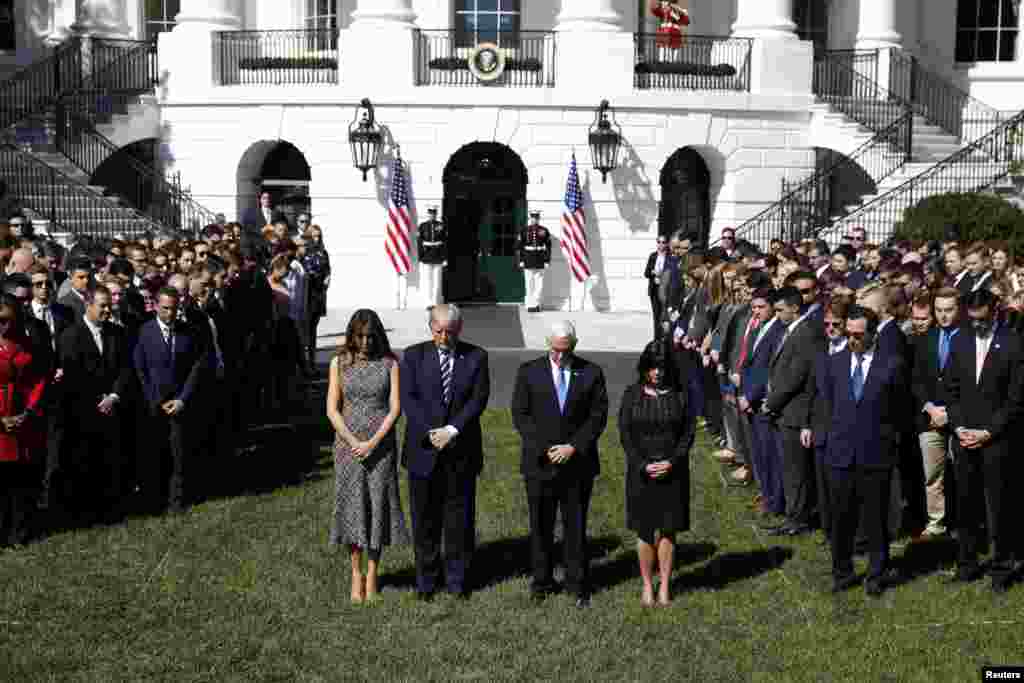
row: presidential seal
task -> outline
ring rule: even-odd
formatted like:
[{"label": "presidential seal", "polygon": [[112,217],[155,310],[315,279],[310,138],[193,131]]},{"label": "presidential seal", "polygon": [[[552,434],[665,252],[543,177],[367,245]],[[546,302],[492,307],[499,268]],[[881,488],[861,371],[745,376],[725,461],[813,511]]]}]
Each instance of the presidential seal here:
[{"label": "presidential seal", "polygon": [[505,69],[506,61],[504,53],[494,43],[481,43],[471,52],[467,60],[469,69],[478,80],[486,82],[494,81],[501,76]]}]

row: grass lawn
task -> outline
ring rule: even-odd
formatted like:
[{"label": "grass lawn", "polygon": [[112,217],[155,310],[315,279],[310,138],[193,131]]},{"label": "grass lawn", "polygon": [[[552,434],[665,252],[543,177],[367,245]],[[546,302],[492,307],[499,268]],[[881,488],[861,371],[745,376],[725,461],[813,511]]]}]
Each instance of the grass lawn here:
[{"label": "grass lawn", "polygon": [[489,411],[485,424],[487,463],[479,486],[477,570],[485,584],[464,604],[443,596],[428,606],[414,601],[411,548],[385,553],[382,601],[368,606],[350,606],[348,558],[326,547],[333,496],[329,429],[319,421],[319,404],[293,438],[259,457],[280,464],[268,474],[251,459],[236,464],[242,493],[205,502],[181,517],[139,517],[116,526],[57,533],[28,547],[0,552],[0,681],[448,681],[452,680],[773,681],[978,681],[982,664],[1024,664],[1024,585],[995,597],[985,581],[958,587],[944,583],[951,558],[949,548],[913,548],[905,563],[916,576],[874,601],[859,588],[837,597],[830,596],[829,556],[816,537],[777,541],[757,530],[749,505],[750,491],[725,490],[701,440],[692,457],[694,529],[681,538],[671,609],[642,609],[634,537],[624,529],[622,452],[613,420],[602,440],[603,472],[596,485],[590,520],[596,593],[591,610],[578,612],[565,594],[536,607],[527,600],[528,543],[525,494],[518,471],[518,442],[508,411]]}]

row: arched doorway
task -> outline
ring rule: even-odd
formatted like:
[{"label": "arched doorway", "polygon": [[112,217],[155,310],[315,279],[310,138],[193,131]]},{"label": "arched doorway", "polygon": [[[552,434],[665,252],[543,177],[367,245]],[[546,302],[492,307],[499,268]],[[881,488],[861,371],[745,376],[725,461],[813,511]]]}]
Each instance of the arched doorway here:
[{"label": "arched doorway", "polygon": [[707,245],[710,233],[710,173],[706,164],[700,154],[691,148],[686,147],[678,150],[671,155],[662,168],[660,177],[661,193],[658,221],[660,235],[668,235],[680,229],[697,239],[701,245]]},{"label": "arched doorway", "polygon": [[515,244],[518,228],[526,223],[527,211],[526,201],[527,171],[520,157],[507,146],[492,142],[473,142],[462,147],[448,160],[443,173],[444,192],[443,215],[449,230],[449,257],[444,280],[445,300],[456,302],[521,303],[525,295],[525,283],[518,265]]},{"label": "arched doorway", "polygon": [[297,216],[304,212],[311,212],[309,193],[311,174],[309,165],[301,151],[291,143],[281,140],[263,140],[253,144],[247,149],[239,163],[237,175],[238,216],[244,216],[247,210],[258,206],[258,193],[264,190],[270,192],[273,208],[285,214],[291,227],[295,229]]},{"label": "arched doorway", "polygon": [[159,140],[151,138],[136,141],[121,148],[102,161],[90,177],[90,185],[104,187],[107,193],[119,196],[131,206],[139,210],[157,215],[154,204],[162,199],[154,196],[154,188],[151,176],[143,171],[157,166]]}]

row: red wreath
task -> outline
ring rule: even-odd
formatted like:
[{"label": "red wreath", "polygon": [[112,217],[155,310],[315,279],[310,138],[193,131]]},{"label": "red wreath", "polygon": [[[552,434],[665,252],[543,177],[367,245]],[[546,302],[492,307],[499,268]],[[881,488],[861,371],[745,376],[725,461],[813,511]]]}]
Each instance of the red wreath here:
[{"label": "red wreath", "polygon": [[682,45],[683,28],[691,23],[687,10],[681,7],[673,0],[651,0],[650,12],[661,20],[656,32],[656,46],[679,49]]}]

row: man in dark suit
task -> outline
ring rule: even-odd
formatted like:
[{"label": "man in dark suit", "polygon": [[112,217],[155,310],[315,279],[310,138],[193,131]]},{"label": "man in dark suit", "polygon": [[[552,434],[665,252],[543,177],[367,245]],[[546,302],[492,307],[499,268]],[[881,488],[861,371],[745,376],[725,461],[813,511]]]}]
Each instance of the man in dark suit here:
[{"label": "man in dark suit", "polygon": [[776,317],[787,327],[783,337],[770,362],[770,385],[762,410],[775,418],[783,467],[783,477],[786,505],[786,521],[780,526],[768,528],[768,534],[794,536],[810,533],[815,490],[813,443],[810,437],[811,421],[810,405],[814,389],[814,368],[816,360],[826,345],[822,324],[815,322],[813,315],[817,309],[807,306],[804,315],[799,312],[806,306],[803,292],[796,287],[786,287],[779,291],[775,305]]},{"label": "man in dark suit", "polygon": [[461,312],[453,303],[433,306],[429,315],[432,340],[408,347],[404,352],[400,366],[402,408],[407,420],[402,460],[409,473],[409,491],[414,543],[418,598],[430,601],[440,582],[442,536],[446,584],[449,592],[462,599],[468,595],[467,573],[475,541],[475,505],[476,481],[484,463],[480,418],[489,400],[490,384],[488,354],[484,349],[459,340],[463,324]]},{"label": "man in dark suit", "polygon": [[92,275],[92,262],[86,257],[77,257],[69,266],[69,278],[71,290],[60,299],[60,303],[74,311],[76,317],[76,321],[80,321],[85,312],[85,302],[84,297]]},{"label": "man in dark suit", "polygon": [[833,591],[838,592],[851,587],[856,581],[853,564],[854,542],[860,518],[864,519],[868,540],[869,570],[865,587],[868,595],[879,596],[894,579],[889,569],[889,534],[887,518],[893,469],[898,455],[900,428],[898,421],[906,400],[906,374],[902,358],[883,353],[874,345],[879,319],[870,309],[854,305],[849,311],[846,324],[848,348],[829,357],[822,367],[826,375],[821,382],[820,409],[823,416],[818,425],[828,432],[825,463],[830,469],[829,477],[832,525]]},{"label": "man in dark suit", "polygon": [[68,482],[73,486],[73,509],[88,518],[111,520],[119,514],[122,495],[121,400],[128,397],[132,380],[130,362],[123,332],[110,322],[112,304],[109,289],[99,284],[86,292],[86,313],[82,320],[64,331],[59,344],[60,364],[64,371],[62,396],[66,430]]},{"label": "man in dark suit", "polygon": [[936,325],[925,334],[916,338],[911,389],[914,402],[914,421],[922,456],[926,499],[927,524],[921,536],[927,539],[943,535],[947,529],[947,500],[945,488],[946,462],[949,454],[951,433],[948,424],[948,415],[945,399],[944,378],[948,368],[952,342],[961,332],[959,325],[959,292],[954,288],[944,288],[937,291],[933,303]]},{"label": "man in dark suit", "polygon": [[989,568],[993,590],[1001,592],[1009,588],[1019,555],[1019,504],[1016,500],[1019,469],[1016,464],[1019,447],[1013,444],[1020,433],[1018,422],[1024,412],[1024,357],[1020,338],[1014,332],[995,326],[997,298],[988,290],[983,288],[968,294],[965,304],[970,326],[954,338],[944,380],[949,426],[953,433],[953,447],[957,486],[957,517],[959,552],[956,580],[971,581],[980,577],[981,571],[977,561],[983,524],[987,524],[993,552]]},{"label": "man in dark suit", "polygon": [[243,214],[242,223],[249,232],[258,232],[267,225],[272,225],[280,221],[286,221],[286,218],[282,212],[273,208],[271,196],[268,191],[264,190],[260,192],[258,199],[258,206],[247,209]]},{"label": "man in dark suit", "polygon": [[737,401],[740,415],[750,423],[752,468],[761,492],[759,511],[764,515],[783,515],[785,510],[784,491],[775,431],[769,416],[762,412],[762,404],[767,394],[770,370],[770,362],[785,332],[785,325],[779,322],[774,312],[775,292],[764,289],[753,293],[750,305],[756,325],[746,343],[746,353],[740,358],[740,380]]},{"label": "man in dark suit", "polygon": [[644,272],[644,276],[648,281],[648,293],[652,311],[654,331],[654,338],[660,337],[662,330],[661,324],[662,318],[662,304],[659,294],[662,275],[665,271],[667,262],[670,257],[668,246],[668,236],[662,235],[657,238],[657,249],[650,254]]},{"label": "man in dark suit", "polygon": [[143,398],[149,410],[148,441],[156,445],[155,452],[139,453],[140,469],[147,473],[146,482],[152,496],[159,489],[162,469],[169,453],[171,461],[168,498],[170,512],[182,512],[186,506],[185,478],[188,456],[188,427],[190,423],[190,406],[203,371],[208,365],[208,354],[189,327],[177,323],[180,296],[174,288],[166,287],[159,292],[156,318],[143,325],[134,349],[134,364],[142,390]]},{"label": "man in dark suit", "polygon": [[575,355],[576,335],[572,324],[566,321],[555,325],[548,339],[550,352],[541,358],[522,364],[518,370],[511,408],[514,424],[522,439],[521,468],[528,498],[533,572],[530,596],[540,601],[554,590],[553,569],[554,527],[557,509],[561,508],[563,523],[567,589],[576,596],[577,607],[588,607],[590,592],[586,543],[586,524],[593,481],[600,470],[597,443],[607,424],[608,400],[604,374],[600,367]]}]

